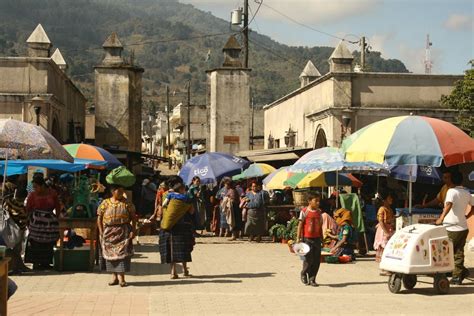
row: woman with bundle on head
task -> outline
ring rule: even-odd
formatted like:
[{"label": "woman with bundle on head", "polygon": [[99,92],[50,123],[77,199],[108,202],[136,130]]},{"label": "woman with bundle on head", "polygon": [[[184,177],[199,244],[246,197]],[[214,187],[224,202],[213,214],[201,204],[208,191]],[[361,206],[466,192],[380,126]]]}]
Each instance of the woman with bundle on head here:
[{"label": "woman with bundle on head", "polygon": [[166,263],[171,265],[171,279],[177,279],[178,277],[176,264],[180,262],[183,266],[183,275],[186,277],[190,275],[188,270],[187,263],[192,261],[191,253],[194,247],[193,224],[193,216],[194,210],[192,206],[191,201],[185,192],[185,187],[180,177],[169,180],[168,184],[171,189],[164,195],[163,208],[163,216],[161,224],[161,228],[159,238],[159,245],[161,260],[162,264]]},{"label": "woman with bundle on head", "polygon": [[28,196],[26,206],[26,210],[30,218],[28,227],[29,231],[27,247],[25,255],[25,262],[32,263],[35,270],[42,269],[47,269],[51,268],[54,253],[53,248],[59,238],[59,224],[57,218],[61,211],[61,205],[57,195],[52,189],[48,188],[43,177],[35,176],[32,181],[33,191]]},{"label": "woman with bundle on head", "polygon": [[106,261],[106,270],[113,275],[112,280],[109,284],[110,286],[117,285],[123,287],[127,286],[125,279],[125,273],[130,271],[131,262],[131,258],[133,254],[133,245],[132,241],[135,236],[135,224],[136,220],[135,213],[135,209],[132,203],[128,202],[124,195],[124,189],[121,185],[113,184],[110,187],[111,197],[103,201],[99,207],[97,212],[98,218],[98,227],[101,238],[102,254]]}]

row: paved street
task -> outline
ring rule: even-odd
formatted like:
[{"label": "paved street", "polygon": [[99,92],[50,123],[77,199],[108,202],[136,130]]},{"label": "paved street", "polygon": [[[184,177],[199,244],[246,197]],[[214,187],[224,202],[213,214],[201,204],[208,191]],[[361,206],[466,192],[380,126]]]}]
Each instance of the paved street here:
[{"label": "paved street", "polygon": [[[314,314],[337,315],[341,314],[434,315],[448,314],[465,315],[474,315],[474,281],[467,281],[465,286],[451,288],[450,294],[445,296],[435,295],[431,284],[419,282],[415,290],[395,295],[389,292],[386,284],[387,278],[379,276],[376,263],[371,259],[361,259],[354,264],[338,265],[322,264],[318,279],[321,286],[317,288],[303,286],[299,280],[300,260],[289,253],[285,245],[272,243],[252,244],[245,242],[230,243],[224,239],[207,237],[199,239],[193,255],[194,262],[189,266],[193,277],[170,280],[168,266],[158,264],[159,256],[151,238],[142,238],[142,245],[137,247],[128,288],[112,287],[107,286],[110,276],[105,273],[62,273],[51,272],[40,275],[13,277],[20,288],[9,302],[9,315],[156,315],[160,314],[185,315],[279,315]],[[467,265],[474,275],[474,253],[468,253]],[[431,282],[429,278],[420,278],[424,282]]]}]

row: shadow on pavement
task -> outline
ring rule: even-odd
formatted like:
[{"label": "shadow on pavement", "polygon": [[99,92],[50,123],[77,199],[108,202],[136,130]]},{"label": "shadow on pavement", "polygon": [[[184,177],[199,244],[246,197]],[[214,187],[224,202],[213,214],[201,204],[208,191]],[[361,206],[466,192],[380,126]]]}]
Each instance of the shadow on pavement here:
[{"label": "shadow on pavement", "polygon": [[193,279],[215,279],[236,278],[260,278],[271,277],[275,276],[275,273],[267,272],[263,272],[265,273],[243,273],[231,274],[213,275],[209,275],[193,276]]},{"label": "shadow on pavement", "polygon": [[[463,285],[459,286],[451,286],[448,294],[446,295],[465,295],[474,294],[474,288],[473,286],[468,284],[469,283],[463,283]],[[433,288],[423,288],[419,289],[415,288],[416,289],[408,290],[403,290],[399,293],[405,295],[415,294],[427,296],[443,296],[441,295],[436,293],[435,289]]]},{"label": "shadow on pavement", "polygon": [[381,284],[385,284],[388,282],[384,281],[385,282],[380,281],[382,282],[352,282],[333,284],[320,284],[320,286],[325,286],[338,288],[343,287],[358,285],[372,285]]},{"label": "shadow on pavement", "polygon": [[208,283],[223,284],[229,284],[240,283],[243,281],[237,280],[196,280],[195,281],[196,277],[191,277],[193,278],[184,279],[180,280],[180,279],[176,280],[164,281],[139,282],[126,282],[131,286],[143,287],[152,286],[157,286],[178,285],[202,284]]}]

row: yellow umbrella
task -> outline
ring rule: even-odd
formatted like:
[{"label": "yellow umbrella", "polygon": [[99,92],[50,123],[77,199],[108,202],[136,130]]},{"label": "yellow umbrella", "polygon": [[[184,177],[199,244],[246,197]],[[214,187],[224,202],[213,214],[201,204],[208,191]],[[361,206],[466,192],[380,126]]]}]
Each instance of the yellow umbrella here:
[{"label": "yellow umbrella", "polygon": [[288,166],[286,167],[282,167],[269,174],[264,180],[263,178],[263,184],[265,185],[266,189],[271,190],[283,189],[288,186],[283,183],[293,174],[289,172],[288,171]]},{"label": "yellow umbrella", "polygon": [[312,172],[308,173],[298,173],[294,174],[284,182],[284,184],[293,188],[299,188],[322,187],[335,186],[336,184],[343,185],[348,185],[358,187],[362,186],[362,182],[350,174],[345,174],[333,172]]}]

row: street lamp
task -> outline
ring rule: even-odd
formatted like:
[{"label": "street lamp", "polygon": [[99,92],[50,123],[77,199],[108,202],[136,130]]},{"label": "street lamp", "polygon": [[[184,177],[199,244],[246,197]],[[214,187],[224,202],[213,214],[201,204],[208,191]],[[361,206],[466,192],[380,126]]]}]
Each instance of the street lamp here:
[{"label": "street lamp", "polygon": [[33,106],[36,117],[36,125],[39,126],[40,124],[40,118],[41,108],[43,104],[44,104],[46,100],[39,95],[37,95],[31,99],[31,102]]},{"label": "street lamp", "polygon": [[346,134],[351,122],[353,111],[350,110],[350,109],[346,109],[342,111],[342,117],[341,115],[342,121],[341,132],[341,143]]},{"label": "street lamp", "polygon": [[294,147],[295,145],[295,140],[296,132],[292,130],[291,125],[290,125],[289,129],[286,133],[284,137],[285,145],[288,147]]}]

